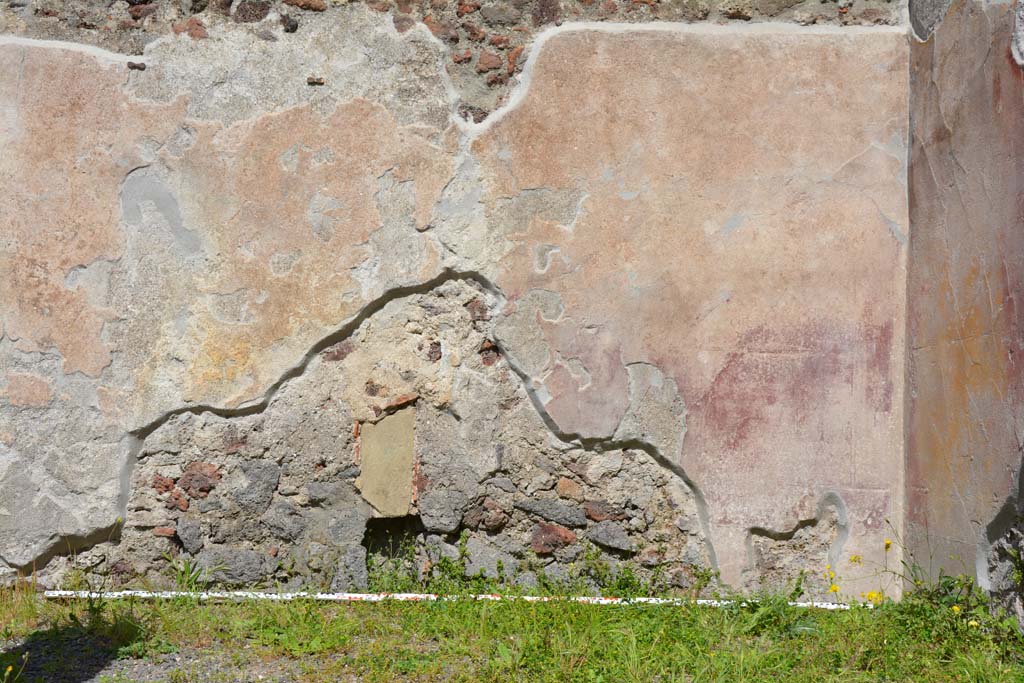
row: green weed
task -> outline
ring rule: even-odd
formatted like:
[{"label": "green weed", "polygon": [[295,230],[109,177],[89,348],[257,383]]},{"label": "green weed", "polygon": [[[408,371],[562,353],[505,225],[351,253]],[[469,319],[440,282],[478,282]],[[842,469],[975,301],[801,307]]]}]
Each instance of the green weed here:
[{"label": "green weed", "polygon": [[[749,596],[718,609],[693,604],[596,606],[558,600],[536,603],[463,599],[428,603],[325,604],[308,601],[211,604],[179,601],[144,603],[98,599],[45,604],[32,592],[14,588],[0,591],[0,619],[7,633],[30,639],[87,635],[112,647],[113,656],[148,657],[176,648],[196,648],[221,654],[242,672],[254,659],[296,661],[310,683],[350,678],[368,681],[527,681],[552,682],[634,681],[811,682],[873,683],[898,681],[996,683],[1024,680],[1024,639],[1014,620],[993,607],[970,578],[943,576],[929,583],[917,573],[907,573],[921,583],[899,601],[880,599],[874,608],[859,605],[843,612],[801,608],[788,604],[803,594],[802,578],[784,593]],[[515,590],[493,578],[465,576],[465,557],[443,559],[422,576],[405,546],[374,563],[370,581],[375,588],[433,590],[451,594]],[[645,583],[624,567],[604,564],[594,554],[583,556],[567,581],[546,580],[538,567],[539,590],[593,592],[600,581],[603,591],[624,595],[649,594],[663,589],[657,582]],[[24,655],[14,648],[0,662],[15,675]],[[0,683],[19,680],[10,675]]]}]

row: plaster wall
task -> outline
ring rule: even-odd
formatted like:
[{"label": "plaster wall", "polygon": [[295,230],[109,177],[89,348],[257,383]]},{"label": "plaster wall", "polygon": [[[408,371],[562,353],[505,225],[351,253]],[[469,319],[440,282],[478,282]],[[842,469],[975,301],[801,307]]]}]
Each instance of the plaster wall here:
[{"label": "plaster wall", "polygon": [[[4,14],[11,35],[0,36],[0,487],[0,559],[8,573],[38,570],[55,580],[74,563],[98,567],[124,581],[161,576],[167,552],[193,554],[227,583],[364,584],[374,530],[393,522],[414,538],[424,572],[463,550],[470,569],[521,581],[570,576],[584,552],[692,587],[709,572],[736,589],[781,588],[806,570],[814,596],[828,596],[827,564],[850,596],[880,587],[877,569],[901,561],[901,544],[886,552],[886,537],[971,557],[980,572],[994,520],[1018,481],[1015,285],[1019,279],[1021,79],[1011,51],[1013,8],[958,3],[925,44],[885,21],[848,22],[849,7],[810,26],[722,15],[723,23],[645,22],[684,15],[601,23],[558,4],[558,15],[516,10],[531,29],[517,34],[492,16],[480,22],[492,37],[515,33],[523,46],[486,42],[503,55],[494,69],[463,22],[452,39],[426,11],[355,4],[308,12],[270,2],[259,10],[230,5],[172,17],[162,4],[130,31],[165,31],[141,45],[77,25],[62,13]],[[136,55],[24,35],[88,40]]]}]

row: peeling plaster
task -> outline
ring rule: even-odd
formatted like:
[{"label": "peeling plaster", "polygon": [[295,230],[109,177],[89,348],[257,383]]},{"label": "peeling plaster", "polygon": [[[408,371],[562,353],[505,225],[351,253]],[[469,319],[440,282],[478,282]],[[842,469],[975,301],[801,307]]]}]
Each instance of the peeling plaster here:
[{"label": "peeling plaster", "polygon": [[[323,349],[345,339],[367,317],[389,302],[458,278],[471,279],[503,299],[495,283],[499,281],[492,263],[477,263],[466,255],[464,246],[450,241],[441,222],[456,219],[476,220],[485,202],[477,161],[469,143],[480,138],[522,105],[532,82],[537,55],[550,38],[569,31],[642,34],[653,31],[682,36],[690,34],[766,34],[776,32],[812,35],[858,35],[864,32],[902,34],[901,28],[794,27],[788,24],[731,25],[727,27],[674,25],[640,26],[628,24],[579,23],[565,25],[543,32],[534,44],[520,82],[507,105],[480,124],[468,124],[456,115],[457,97],[449,81],[448,92],[451,122],[462,132],[458,170],[449,180],[432,212],[432,223],[423,226],[429,239],[444,246],[446,263],[458,262],[459,268],[445,270],[438,276],[422,281],[422,275],[401,280],[403,286],[382,289],[376,282],[390,245],[387,240],[354,267],[365,275],[359,293],[371,301],[361,302],[347,322],[310,347],[298,364],[291,366],[263,392],[261,397],[243,401],[235,408],[225,408],[220,404],[178,405],[133,432],[135,452],[147,435],[176,414],[208,412],[225,417],[249,415],[262,411],[277,391],[291,379],[302,374],[311,359]],[[595,452],[626,448],[641,450],[685,482],[698,498],[701,521],[707,534],[710,527],[708,506],[703,496],[683,470],[679,453],[662,452],[660,444],[645,439],[619,435],[627,415],[621,415],[613,436],[596,438],[560,428],[547,409],[552,399],[545,384],[536,382],[536,373],[528,372],[510,354],[510,349],[498,340],[499,348],[524,385],[532,403],[554,437]],[[564,191],[576,210],[555,221],[555,229],[570,236],[585,230],[585,219],[596,214],[605,198],[575,189]],[[579,379],[579,389],[600,390],[593,377],[602,370],[595,367],[591,358],[566,353],[569,373]],[[541,275],[573,264],[556,244],[545,245],[537,262]],[[554,290],[549,290],[557,301],[558,315],[541,315],[537,320],[562,323],[565,330],[577,322],[593,332],[601,327],[567,316],[564,302]],[[174,232],[181,220],[166,202],[161,212],[181,244],[188,246],[190,232]],[[626,362],[621,355],[616,362],[627,370],[632,383],[634,369],[642,366],[664,371],[662,359]],[[719,290],[718,298],[699,316],[699,323],[732,299],[733,289],[727,286]],[[630,202],[641,203],[645,193],[619,188]],[[288,275],[296,261],[272,267],[274,276]],[[555,194],[554,190],[541,187],[524,189],[513,197],[519,199],[529,192]],[[726,234],[741,227],[727,219],[724,230]],[[466,191],[455,193],[458,183],[469,177]],[[389,178],[389,187],[402,189],[406,183]],[[388,203],[382,189],[376,203]],[[132,457],[128,456],[125,467],[130,474]],[[354,246],[365,248],[373,239]],[[543,291],[540,286],[528,291]]]},{"label": "peeling plaster", "polygon": [[529,53],[522,71],[506,102],[481,122],[466,121],[453,115],[453,121],[466,135],[469,140],[478,138],[519,107],[526,97],[533,79],[533,74],[538,57],[547,42],[563,34],[579,32],[594,32],[614,34],[655,32],[672,34],[731,35],[737,34],[758,35],[789,33],[808,35],[854,35],[880,33],[907,34],[907,28],[899,26],[839,26],[823,25],[801,26],[783,22],[767,22],[747,24],[729,24],[725,25],[673,23],[639,24],[600,22],[568,22],[558,26],[549,27],[537,34],[529,48]]},{"label": "peeling plaster", "polygon": [[121,64],[126,64],[133,59],[131,56],[113,52],[97,47],[81,43],[44,39],[37,39],[5,34],[0,34],[0,46],[7,45],[14,45],[28,47],[38,47],[75,52],[89,56],[101,62]]}]

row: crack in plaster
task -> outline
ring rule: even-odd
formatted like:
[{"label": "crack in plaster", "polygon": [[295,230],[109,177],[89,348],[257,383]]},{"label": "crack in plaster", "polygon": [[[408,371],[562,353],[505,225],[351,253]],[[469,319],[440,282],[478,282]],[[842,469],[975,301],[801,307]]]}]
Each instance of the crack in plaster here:
[{"label": "crack in plaster", "polygon": [[[284,372],[266,391],[261,399],[235,408],[227,408],[202,404],[184,406],[167,411],[145,425],[129,432],[123,440],[127,451],[121,467],[118,507],[123,516],[112,524],[85,535],[62,535],[30,562],[23,565],[7,565],[19,570],[40,569],[56,555],[83,551],[98,544],[115,538],[126,510],[131,490],[131,478],[147,437],[174,417],[185,414],[211,414],[224,418],[249,416],[264,412],[278,393],[288,382],[303,375],[309,366],[324,350],[349,338],[368,319],[392,302],[431,291],[448,282],[466,281],[475,283],[491,295],[500,304],[507,300],[499,288],[479,272],[447,269],[436,277],[417,284],[393,288],[367,304],[344,324],[312,345],[300,361]],[[519,379],[536,412],[552,435],[562,442],[590,452],[625,450],[642,450],[657,464],[680,478],[693,494],[712,570],[719,569],[711,535],[708,505],[702,491],[679,464],[673,462],[654,445],[640,439],[590,438],[561,429],[544,407],[544,401],[529,375],[500,342],[494,342],[510,368]]]}]

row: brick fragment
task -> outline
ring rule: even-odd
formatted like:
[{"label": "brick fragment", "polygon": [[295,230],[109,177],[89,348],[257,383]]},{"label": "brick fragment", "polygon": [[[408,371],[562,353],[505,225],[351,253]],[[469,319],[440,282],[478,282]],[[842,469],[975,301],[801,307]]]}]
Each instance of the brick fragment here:
[{"label": "brick fragment", "polygon": [[206,39],[209,36],[203,23],[195,17],[190,17],[188,20],[176,23],[172,25],[172,31],[176,34],[180,34],[184,33],[194,40]]},{"label": "brick fragment", "polygon": [[476,69],[477,73],[485,73],[500,68],[502,64],[502,61],[500,57],[492,52],[486,50],[482,50],[477,60]]},{"label": "brick fragment", "polygon": [[588,501],[583,504],[584,512],[588,518],[596,522],[609,521],[620,521],[626,519],[626,514],[618,508],[604,501]]},{"label": "brick fragment", "polygon": [[152,487],[159,493],[166,493],[170,491],[175,487],[175,483],[174,479],[157,474],[155,474],[153,478]]},{"label": "brick fragment", "polygon": [[183,512],[187,511],[189,507],[189,502],[181,490],[175,489],[170,492],[168,497],[165,501],[165,507],[168,509]]},{"label": "brick fragment", "polygon": [[179,487],[192,498],[206,498],[210,491],[214,489],[222,477],[217,466],[211,463],[199,462],[193,462],[187,465],[178,481]]},{"label": "brick fragment", "polygon": [[305,10],[321,12],[327,10],[327,4],[325,0],[283,0],[285,4],[293,6]]},{"label": "brick fragment", "polygon": [[524,46],[517,46],[510,51],[507,56],[507,70],[509,75],[513,74],[517,71],[518,67],[517,63],[524,50]]},{"label": "brick fragment", "polygon": [[576,534],[570,530],[558,524],[541,522],[535,528],[531,537],[531,550],[538,555],[550,554],[576,541]]}]

